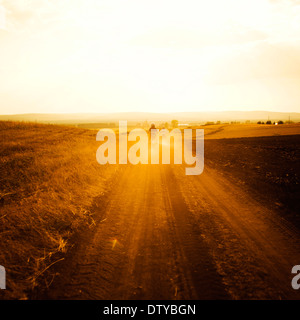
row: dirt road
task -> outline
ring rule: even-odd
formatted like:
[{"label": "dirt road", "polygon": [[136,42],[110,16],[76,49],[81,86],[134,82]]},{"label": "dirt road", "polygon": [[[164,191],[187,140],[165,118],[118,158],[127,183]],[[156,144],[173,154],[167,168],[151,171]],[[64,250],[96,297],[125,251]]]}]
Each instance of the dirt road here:
[{"label": "dirt road", "polygon": [[292,277],[291,270],[293,266],[300,263],[300,254],[299,235],[293,227],[280,219],[275,213],[260,205],[258,200],[252,198],[239,187],[206,165],[203,175],[186,177],[183,166],[173,165],[120,166],[117,177],[106,194],[95,201],[96,226],[80,237],[76,246],[70,250],[65,260],[57,264],[58,275],[43,298],[58,299],[246,299],[250,298],[267,299],[300,299],[300,292],[292,289],[291,284]]}]

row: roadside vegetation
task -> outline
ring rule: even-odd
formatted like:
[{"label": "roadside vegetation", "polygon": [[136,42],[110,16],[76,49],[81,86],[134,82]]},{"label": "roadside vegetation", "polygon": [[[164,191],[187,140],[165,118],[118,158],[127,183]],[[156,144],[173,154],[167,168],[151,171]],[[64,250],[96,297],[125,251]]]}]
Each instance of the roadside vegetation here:
[{"label": "roadside vegetation", "polygon": [[61,259],[68,248],[72,236],[82,227],[94,224],[92,208],[93,199],[105,191],[107,182],[116,170],[116,166],[100,166],[96,160],[97,143],[95,139],[96,135],[95,131],[81,129],[63,126],[16,122],[0,122],[0,181],[0,241],[1,245],[0,256],[0,265],[5,266],[7,274],[7,289],[0,292],[2,298],[26,299],[28,292],[38,285],[49,286],[55,275],[49,276],[49,271],[53,265]]}]

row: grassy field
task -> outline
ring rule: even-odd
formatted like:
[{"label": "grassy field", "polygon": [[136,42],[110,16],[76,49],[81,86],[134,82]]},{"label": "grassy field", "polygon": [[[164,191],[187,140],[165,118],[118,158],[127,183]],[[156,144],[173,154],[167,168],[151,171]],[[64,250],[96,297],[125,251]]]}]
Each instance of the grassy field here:
[{"label": "grassy field", "polygon": [[300,133],[300,124],[271,125],[245,124],[229,124],[213,125],[201,126],[205,131],[205,139],[217,139],[238,138],[270,136],[291,135],[295,135]]},{"label": "grassy field", "polygon": [[0,133],[1,137],[0,150],[0,175],[1,179],[0,190],[0,240],[1,244],[0,257],[0,264],[6,267],[8,282],[8,287],[6,291],[6,298],[27,298],[26,292],[39,284],[46,286],[50,284],[51,276],[43,277],[51,265],[63,257],[62,253],[67,249],[72,235],[81,228],[93,224],[93,213],[90,209],[94,198],[105,190],[107,181],[116,170],[115,166],[100,166],[96,161],[95,155],[97,148],[94,131],[61,126],[19,123],[15,122],[0,122]]}]

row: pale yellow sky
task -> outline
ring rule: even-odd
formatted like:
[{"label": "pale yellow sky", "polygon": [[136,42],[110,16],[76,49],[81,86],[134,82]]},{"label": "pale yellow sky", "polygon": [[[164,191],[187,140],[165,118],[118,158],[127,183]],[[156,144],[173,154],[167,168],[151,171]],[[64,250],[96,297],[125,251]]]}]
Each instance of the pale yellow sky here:
[{"label": "pale yellow sky", "polygon": [[0,0],[0,114],[48,112],[106,112],[145,111],[158,112],[191,111],[257,110],[300,112],[300,0],[156,0]]}]

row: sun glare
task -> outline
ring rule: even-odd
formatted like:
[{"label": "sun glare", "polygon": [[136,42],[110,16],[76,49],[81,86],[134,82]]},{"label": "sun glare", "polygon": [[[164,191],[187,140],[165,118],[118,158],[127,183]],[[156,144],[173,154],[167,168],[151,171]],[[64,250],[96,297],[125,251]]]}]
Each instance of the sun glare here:
[{"label": "sun glare", "polygon": [[[161,112],[217,110],[245,110],[270,109],[276,111],[299,111],[300,91],[294,89],[299,84],[300,70],[290,67],[299,65],[300,38],[300,6],[288,0],[275,2],[266,0],[240,1],[236,0],[188,1],[184,2],[164,1],[84,1],[75,0],[71,2],[53,1],[15,1],[0,1],[0,39],[3,49],[0,54],[1,81],[0,96],[5,103],[1,108],[1,113],[50,112],[88,112],[153,111]],[[289,95],[276,92],[279,83]],[[269,97],[269,88],[273,89],[273,98]]]}]

